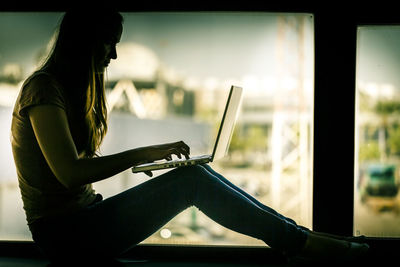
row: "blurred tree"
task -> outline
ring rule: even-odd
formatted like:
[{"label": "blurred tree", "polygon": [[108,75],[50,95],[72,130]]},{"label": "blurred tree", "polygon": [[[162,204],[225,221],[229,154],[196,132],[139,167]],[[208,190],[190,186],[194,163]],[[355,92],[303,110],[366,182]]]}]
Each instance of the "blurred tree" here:
[{"label": "blurred tree", "polygon": [[[400,140],[397,131],[390,130],[391,126],[389,123],[389,116],[400,112],[400,101],[396,100],[389,100],[385,101],[378,101],[375,106],[374,111],[377,115],[380,115],[381,119],[381,125],[379,129],[378,141],[378,145],[380,152],[380,159],[384,161],[388,158],[392,152],[392,149],[398,153],[400,146]],[[391,133],[394,136],[390,136]]]},{"label": "blurred tree", "polygon": [[259,150],[265,151],[267,150],[268,138],[267,133],[262,126],[255,125],[250,127],[245,130],[240,127],[236,127],[233,133],[230,145],[230,151],[240,151],[244,152],[249,151],[261,151]]},{"label": "blurred tree", "polygon": [[394,125],[389,128],[388,140],[388,144],[391,156],[392,155],[400,156],[400,127],[397,126],[399,125]]},{"label": "blurred tree", "polygon": [[388,101],[378,101],[375,107],[375,112],[380,115],[385,116],[392,115],[390,114],[396,113],[400,113],[400,102],[395,100],[392,100]]},{"label": "blurred tree", "polygon": [[381,157],[381,155],[378,143],[377,141],[372,140],[360,145],[359,150],[358,157],[359,155],[359,162],[374,161],[376,161],[380,159]]}]

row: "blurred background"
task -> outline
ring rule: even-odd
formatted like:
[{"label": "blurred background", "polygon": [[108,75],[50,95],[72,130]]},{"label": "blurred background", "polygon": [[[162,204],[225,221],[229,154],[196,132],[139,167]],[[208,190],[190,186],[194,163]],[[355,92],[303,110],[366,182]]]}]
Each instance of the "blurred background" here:
[{"label": "blurred background", "polygon": [[[182,140],[191,146],[192,154],[211,152],[230,86],[237,85],[244,88],[244,99],[228,154],[225,158],[211,164],[213,168],[261,201],[309,228],[312,224],[312,181],[314,61],[313,17],[309,14],[290,14],[246,12],[141,12],[135,13],[122,13],[125,19],[123,36],[117,47],[118,59],[112,62],[108,68],[106,89],[109,114],[109,131],[101,147],[101,154],[106,155],[139,146]],[[23,81],[40,63],[48,51],[52,35],[62,17],[61,13],[44,13],[0,13],[0,141],[1,145],[0,178],[0,238],[8,240],[31,240],[26,224],[9,140],[12,108]],[[143,243],[168,244],[245,245],[264,245],[261,241],[233,232],[218,225],[195,208],[188,208]],[[112,178],[94,184],[95,189],[106,198],[150,179],[143,174],[133,174],[128,170]],[[165,171],[156,171],[155,176]]]},{"label": "blurred background", "polygon": [[400,195],[398,194],[400,173],[400,86],[400,26],[359,26],[357,36],[356,112],[355,146],[355,196],[354,233],[377,237],[400,237]]}]

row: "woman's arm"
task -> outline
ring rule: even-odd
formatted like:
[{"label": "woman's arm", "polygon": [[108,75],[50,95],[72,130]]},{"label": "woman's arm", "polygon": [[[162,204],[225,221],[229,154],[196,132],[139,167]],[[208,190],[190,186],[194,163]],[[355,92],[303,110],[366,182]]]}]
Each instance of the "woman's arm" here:
[{"label": "woman's arm", "polygon": [[68,188],[74,187],[99,181],[110,177],[131,167],[142,163],[155,161],[161,159],[172,159],[173,153],[181,159],[181,155],[189,157],[189,147],[183,142],[179,142],[138,148],[111,155],[92,158],[79,158],[78,153],[72,138],[68,124],[67,116],[64,110],[54,105],[39,105],[29,108],[28,113],[37,141],[46,160],[52,171],[60,182]]}]

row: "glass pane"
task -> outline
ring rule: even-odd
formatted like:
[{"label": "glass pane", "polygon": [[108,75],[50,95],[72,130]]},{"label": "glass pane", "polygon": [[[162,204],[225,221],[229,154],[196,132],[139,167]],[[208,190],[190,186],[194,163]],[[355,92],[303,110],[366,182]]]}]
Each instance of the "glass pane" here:
[{"label": "glass pane", "polygon": [[356,134],[355,138],[356,150],[355,170],[354,231],[356,235],[360,234],[377,237],[400,237],[400,207],[399,181],[400,167],[400,124],[399,116],[400,108],[400,75],[400,26],[363,26],[358,28],[357,45],[356,113]]},{"label": "glass pane", "polygon": [[[178,140],[183,140],[190,145],[192,155],[210,153],[215,140],[217,130],[230,86],[234,84],[245,88],[242,108],[227,157],[211,164],[213,168],[261,201],[306,226],[311,227],[312,202],[313,86],[313,64],[314,60],[313,17],[308,14],[282,14],[234,12],[168,13],[151,12],[147,13],[124,13],[124,33],[117,47],[118,59],[111,63],[107,73],[107,96],[109,112],[109,130],[100,150],[105,155],[134,147]],[[3,25],[23,24],[22,28],[32,27],[31,31],[36,30],[38,40],[50,40],[51,30],[41,25],[50,25],[54,28],[61,13],[48,13],[43,17],[27,13],[8,14],[8,23],[2,23],[1,38],[14,38],[8,46],[0,44],[2,50],[0,59],[3,76],[0,92],[4,92],[4,122],[7,127],[1,128],[5,136],[2,140],[8,146],[9,123],[12,104],[21,80],[28,75],[35,61],[39,59],[46,49],[45,43],[38,47],[15,46],[17,38],[5,34],[9,29]],[[195,208],[190,208],[179,215],[143,243],[182,244],[264,245],[259,241],[230,231],[218,225]],[[0,239],[13,239],[12,233],[17,233],[15,239],[31,239],[24,223],[24,215],[21,207],[13,208],[6,213],[11,203],[20,201],[16,177],[10,153],[3,151],[11,163],[3,166],[11,171],[0,187],[7,191],[1,199]],[[149,179],[145,174],[133,174],[129,169],[113,178],[94,184],[95,189],[106,198]],[[21,67],[27,60],[8,58],[20,50],[33,60],[31,65]],[[7,69],[12,67],[22,69],[15,81],[6,80]],[[155,176],[165,171],[156,171]],[[14,51],[8,54],[7,49]]]},{"label": "glass pane", "polygon": [[11,149],[10,138],[11,117],[13,106],[23,79],[34,70],[39,58],[43,55],[47,44],[53,33],[61,14],[57,13],[12,13],[0,12],[0,126],[0,168],[1,172],[0,177],[0,239],[5,240],[30,240],[31,236],[26,223],[15,167]]}]

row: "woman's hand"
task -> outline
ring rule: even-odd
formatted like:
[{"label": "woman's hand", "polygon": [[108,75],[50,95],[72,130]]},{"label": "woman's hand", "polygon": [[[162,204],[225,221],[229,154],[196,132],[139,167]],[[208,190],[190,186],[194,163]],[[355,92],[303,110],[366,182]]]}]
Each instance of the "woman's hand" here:
[{"label": "woman's hand", "polygon": [[172,155],[176,155],[180,160],[182,158],[182,154],[187,160],[189,158],[190,150],[189,146],[184,143],[183,141],[179,141],[179,142],[170,143],[150,146],[146,149],[145,153],[147,162],[152,162],[158,160],[164,159],[168,160],[172,160]]},{"label": "woman's hand", "polygon": [[[178,141],[180,142],[176,142],[163,144],[146,147],[145,152],[144,152],[146,156],[146,163],[149,163],[158,160],[163,160],[161,159],[169,160],[167,161],[172,160],[172,156],[175,155],[180,159],[181,159],[183,155],[187,160],[189,158],[190,152],[190,147],[182,141]],[[144,173],[152,178],[152,171],[148,171]]]}]

